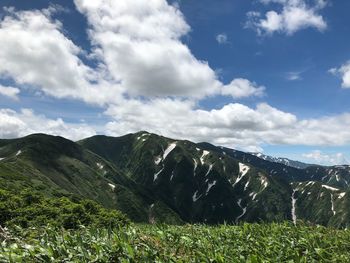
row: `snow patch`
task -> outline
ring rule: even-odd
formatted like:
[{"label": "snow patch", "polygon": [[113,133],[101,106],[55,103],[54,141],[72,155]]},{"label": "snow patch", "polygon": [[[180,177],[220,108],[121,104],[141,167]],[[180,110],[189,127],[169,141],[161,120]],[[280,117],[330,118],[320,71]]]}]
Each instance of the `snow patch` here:
[{"label": "snow patch", "polygon": [[338,199],[339,199],[343,198],[346,194],[346,192],[343,192],[339,194]]},{"label": "snow patch", "polygon": [[20,149],[16,154],[16,156],[19,156],[22,152]]},{"label": "snow patch", "polygon": [[0,162],[1,161],[6,158],[0,158]]},{"label": "snow patch", "polygon": [[157,165],[159,165],[159,164],[162,160],[163,159],[159,156],[156,156],[154,163]]},{"label": "snow patch", "polygon": [[155,174],[154,173],[154,178],[153,182],[155,182],[157,180],[158,176],[164,169],[163,167],[162,169]]},{"label": "snow patch", "polygon": [[252,199],[252,200],[256,200],[255,199],[257,195],[257,193],[253,192],[248,195],[253,198]]},{"label": "snow patch", "polygon": [[116,186],[114,184],[108,183],[108,185],[112,188],[110,189],[114,190]]},{"label": "snow patch", "polygon": [[292,209],[291,211],[293,223],[295,226],[297,222],[296,209],[296,201],[297,199],[295,197],[295,192],[297,191],[293,190],[292,197],[291,196],[292,202]]},{"label": "snow patch", "polygon": [[170,154],[172,150],[174,150],[176,146],[176,142],[174,143],[172,143],[168,145],[167,149],[163,152],[163,156],[162,157],[160,156],[156,156],[156,159],[155,157],[154,163],[157,165],[159,165],[161,161],[164,161],[169,154]]},{"label": "snow patch", "polygon": [[198,164],[196,160],[196,159],[193,158],[194,164],[193,172],[195,177],[196,173],[197,172],[195,172],[197,168]]},{"label": "snow patch", "polygon": [[201,195],[197,196],[198,192],[198,190],[197,190],[192,197],[193,202],[196,202],[200,197],[201,199]]},{"label": "snow patch", "polygon": [[314,181],[310,181],[304,186],[308,186],[311,185],[311,186],[315,184],[315,182]]},{"label": "snow patch", "polygon": [[172,181],[174,176],[174,172],[173,170],[170,178],[170,181]]},{"label": "snow patch", "polygon": [[322,187],[332,191],[339,191],[339,189],[337,188],[331,187],[327,185],[322,185]]},{"label": "snow patch", "polygon": [[207,195],[212,187],[215,186],[217,181],[215,179],[212,183],[208,183],[208,187],[206,191],[206,195]]},{"label": "snow patch", "polygon": [[336,176],[336,180],[339,182],[340,181],[340,177],[338,173],[338,172],[334,175]]},{"label": "snow patch", "polygon": [[240,168],[239,174],[236,180],[232,186],[232,187],[236,187],[234,186],[246,175],[250,168],[248,168],[250,167],[244,164],[240,163],[239,164],[239,170]]},{"label": "snow patch", "polygon": [[97,167],[101,170],[104,168],[104,167],[105,166],[100,163],[96,163]]},{"label": "snow patch", "polygon": [[268,186],[268,182],[266,177],[264,176],[262,176],[260,177],[261,185],[263,185],[263,189],[260,191],[262,191]]},{"label": "snow patch", "polygon": [[333,194],[331,193],[330,197],[331,199],[331,209],[333,213],[334,216],[336,213],[334,206]]},{"label": "snow patch", "polygon": [[205,162],[204,159],[209,153],[209,151],[204,150],[201,157],[200,158],[200,159],[202,166]]},{"label": "snow patch", "polygon": [[211,171],[213,167],[213,164],[210,164],[210,165],[207,172],[206,171],[205,177],[208,176]]},{"label": "snow patch", "polygon": [[[147,133],[143,133],[143,134],[137,137],[137,140],[139,140],[143,137],[145,136],[149,136],[151,135]],[[144,139],[141,141],[145,141],[147,139]]]},{"label": "snow patch", "polygon": [[239,199],[237,203],[238,205],[242,210],[242,212],[235,220],[236,224],[238,221],[238,220],[244,216],[247,210],[247,207],[242,207],[241,205],[242,199]]},{"label": "snow patch", "polygon": [[244,191],[246,191],[247,187],[249,186],[250,180],[248,180],[244,187]]},{"label": "snow patch", "polygon": [[163,160],[165,160],[168,155],[168,153],[169,155],[171,151],[175,149],[176,145],[176,141],[175,143],[171,143],[164,152],[163,156]]},{"label": "snow patch", "polygon": [[239,163],[239,172],[242,176],[242,177],[247,174],[248,170],[249,172],[250,167],[242,163]]}]

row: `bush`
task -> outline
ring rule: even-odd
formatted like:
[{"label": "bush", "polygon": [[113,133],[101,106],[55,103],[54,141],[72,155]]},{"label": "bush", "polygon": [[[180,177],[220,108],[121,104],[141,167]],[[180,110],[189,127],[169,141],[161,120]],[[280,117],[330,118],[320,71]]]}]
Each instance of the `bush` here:
[{"label": "bush", "polygon": [[62,227],[68,229],[77,229],[81,225],[87,226],[92,225],[115,227],[117,226],[129,224],[129,220],[121,213],[115,210],[108,210],[95,202],[90,200],[78,199],[74,201],[66,197],[47,197],[43,196],[38,193],[31,193],[27,191],[24,191],[18,194],[11,193],[7,191],[0,190],[0,225],[5,226],[17,225],[25,228],[33,226],[41,226],[49,224],[58,227]]}]

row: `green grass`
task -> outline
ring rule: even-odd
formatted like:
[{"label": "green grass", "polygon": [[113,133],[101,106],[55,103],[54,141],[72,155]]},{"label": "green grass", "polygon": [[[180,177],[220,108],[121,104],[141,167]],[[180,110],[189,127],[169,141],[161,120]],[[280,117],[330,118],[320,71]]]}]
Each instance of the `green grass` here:
[{"label": "green grass", "polygon": [[245,224],[238,226],[223,225],[212,227],[201,225],[170,226],[164,225],[132,225],[113,229],[104,229],[93,227],[72,231],[51,228],[27,229],[14,229],[5,231],[1,235],[0,262],[219,262],[349,262],[350,256],[350,231],[321,227],[299,226],[295,227],[288,223],[283,224]]}]

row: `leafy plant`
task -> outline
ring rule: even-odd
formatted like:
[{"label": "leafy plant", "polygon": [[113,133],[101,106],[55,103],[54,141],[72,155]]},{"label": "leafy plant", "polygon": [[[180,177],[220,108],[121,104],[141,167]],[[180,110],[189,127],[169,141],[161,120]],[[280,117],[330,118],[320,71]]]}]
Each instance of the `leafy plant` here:
[{"label": "leafy plant", "polygon": [[2,240],[0,251],[0,262],[218,262],[334,262],[348,262],[350,255],[350,232],[346,230],[338,230],[323,227],[295,226],[289,223],[280,224],[244,224],[237,226],[224,225],[216,226],[194,225],[177,226],[159,225],[135,225],[119,226],[114,228],[82,227],[77,230],[65,230],[53,227],[24,229],[20,228],[13,228],[1,234]]}]

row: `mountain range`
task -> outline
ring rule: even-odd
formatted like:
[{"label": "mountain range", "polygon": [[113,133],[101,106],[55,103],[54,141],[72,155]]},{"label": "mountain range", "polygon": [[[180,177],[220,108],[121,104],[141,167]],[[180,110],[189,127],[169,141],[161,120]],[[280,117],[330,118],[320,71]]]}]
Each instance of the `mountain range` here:
[{"label": "mountain range", "polygon": [[186,223],[205,223],[209,224],[251,222],[278,222],[286,220],[337,227],[348,227],[350,223],[350,167],[345,165],[328,167],[313,165],[273,158],[268,158],[262,154],[248,153],[206,143],[195,143],[185,140],[176,140],[143,131],[119,137],[95,136],[80,141],[74,142],[61,137],[42,134],[35,134],[16,139],[0,140],[0,189],[11,191],[19,191],[24,188],[38,191],[52,198],[63,195],[81,197],[93,200],[108,208],[120,210],[135,222],[179,224]]},{"label": "mountain range", "polygon": [[269,156],[259,152],[252,152],[251,154],[256,156],[267,161],[279,163],[289,166],[297,168],[302,169],[306,168],[310,166],[314,166],[314,164],[309,164],[298,161],[293,160],[286,158],[281,157],[277,157]]}]

